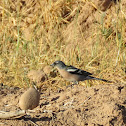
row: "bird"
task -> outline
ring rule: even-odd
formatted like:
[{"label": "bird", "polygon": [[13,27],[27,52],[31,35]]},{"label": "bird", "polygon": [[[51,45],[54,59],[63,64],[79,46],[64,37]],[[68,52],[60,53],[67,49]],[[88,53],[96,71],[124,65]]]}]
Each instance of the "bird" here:
[{"label": "bird", "polygon": [[27,91],[22,94],[19,101],[19,106],[21,109],[26,111],[26,110],[30,109],[31,110],[35,108],[39,105],[40,96],[39,92],[36,87],[30,87]]},{"label": "bird", "polygon": [[98,78],[91,76],[93,74],[86,71],[79,69],[71,65],[70,66],[66,65],[63,61],[56,61],[52,64],[51,65],[52,67],[57,68],[61,76],[66,80],[75,83],[73,84],[77,84],[80,82],[78,81],[93,80],[100,80],[106,82],[110,82],[110,81],[103,79]]}]

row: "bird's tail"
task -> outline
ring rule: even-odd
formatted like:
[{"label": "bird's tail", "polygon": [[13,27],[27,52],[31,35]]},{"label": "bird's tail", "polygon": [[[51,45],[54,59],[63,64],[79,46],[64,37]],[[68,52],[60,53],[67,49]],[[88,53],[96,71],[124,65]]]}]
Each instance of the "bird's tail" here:
[{"label": "bird's tail", "polygon": [[99,80],[110,83],[111,83],[113,82],[105,79],[96,78],[91,76],[88,76],[88,79]]}]

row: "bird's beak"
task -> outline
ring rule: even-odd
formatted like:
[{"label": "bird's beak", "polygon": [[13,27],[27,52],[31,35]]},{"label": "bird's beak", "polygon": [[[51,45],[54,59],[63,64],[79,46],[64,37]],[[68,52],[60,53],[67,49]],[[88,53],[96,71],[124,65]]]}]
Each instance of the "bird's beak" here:
[{"label": "bird's beak", "polygon": [[53,64],[49,65],[53,67],[55,66],[53,62]]}]

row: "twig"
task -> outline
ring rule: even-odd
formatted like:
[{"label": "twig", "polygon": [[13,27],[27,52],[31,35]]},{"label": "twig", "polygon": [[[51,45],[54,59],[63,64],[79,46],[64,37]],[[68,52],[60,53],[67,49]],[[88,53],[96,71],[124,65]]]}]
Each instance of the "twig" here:
[{"label": "twig", "polygon": [[35,126],[39,126],[39,125],[30,120],[31,123]]},{"label": "twig", "polygon": [[90,96],[82,103],[80,104],[82,105],[92,97]]},{"label": "twig", "polygon": [[12,118],[16,118],[14,117],[18,118],[22,116],[26,115],[25,110],[19,110],[21,111],[9,112],[0,111],[0,119],[5,119]]}]

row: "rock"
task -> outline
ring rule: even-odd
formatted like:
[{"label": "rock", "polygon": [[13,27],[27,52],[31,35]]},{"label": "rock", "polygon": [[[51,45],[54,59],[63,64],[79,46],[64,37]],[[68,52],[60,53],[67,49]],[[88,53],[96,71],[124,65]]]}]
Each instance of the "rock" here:
[{"label": "rock", "polygon": [[40,95],[38,91],[38,90],[33,87],[30,87],[27,91],[22,94],[20,99],[19,102],[19,106],[22,110],[26,110],[30,109],[31,110],[35,108],[39,105]]},{"label": "rock", "polygon": [[52,69],[52,67],[48,65],[44,67],[43,70],[45,74],[50,74]]},{"label": "rock", "polygon": [[40,82],[44,82],[46,80],[46,76],[44,72],[41,70],[32,70],[28,72],[28,78],[33,81],[39,83]]}]

